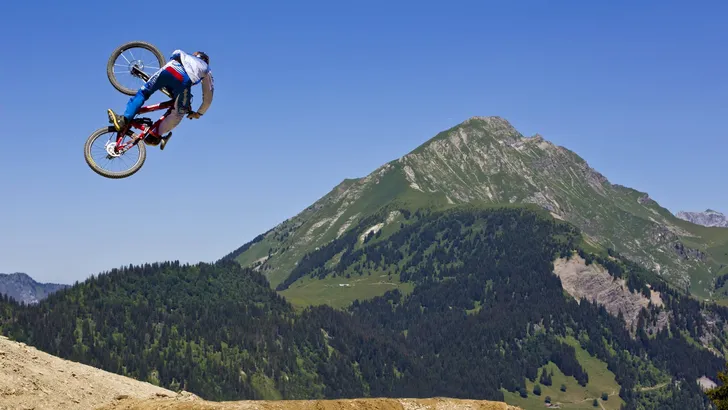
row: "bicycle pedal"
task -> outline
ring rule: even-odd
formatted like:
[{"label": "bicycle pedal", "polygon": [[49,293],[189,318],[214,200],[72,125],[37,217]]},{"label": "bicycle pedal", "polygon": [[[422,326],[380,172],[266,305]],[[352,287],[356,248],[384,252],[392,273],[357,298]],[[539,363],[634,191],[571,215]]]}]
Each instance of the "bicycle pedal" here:
[{"label": "bicycle pedal", "polygon": [[154,123],[153,122],[150,118],[145,117],[141,117],[135,119],[136,122],[149,126],[150,126]]}]

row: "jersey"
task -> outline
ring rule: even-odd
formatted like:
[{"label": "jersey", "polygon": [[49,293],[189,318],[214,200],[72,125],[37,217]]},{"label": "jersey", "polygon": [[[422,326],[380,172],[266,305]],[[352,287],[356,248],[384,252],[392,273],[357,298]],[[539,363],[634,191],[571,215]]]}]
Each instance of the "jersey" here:
[{"label": "jersey", "polygon": [[211,71],[207,63],[201,59],[193,55],[187,53],[181,50],[176,50],[172,53],[171,58],[178,58],[183,66],[193,85],[202,83],[203,95],[203,100],[197,112],[200,114],[204,114],[211,104],[214,92],[214,83]]}]

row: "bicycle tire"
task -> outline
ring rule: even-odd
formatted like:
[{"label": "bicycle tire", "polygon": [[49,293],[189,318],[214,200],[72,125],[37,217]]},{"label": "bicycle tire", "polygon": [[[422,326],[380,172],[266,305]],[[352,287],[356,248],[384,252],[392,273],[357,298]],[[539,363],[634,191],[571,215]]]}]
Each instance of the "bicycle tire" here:
[{"label": "bicycle tire", "polygon": [[114,74],[114,63],[119,56],[126,50],[132,48],[143,48],[152,52],[157,59],[160,67],[164,65],[166,61],[164,56],[158,48],[148,42],[140,41],[132,41],[125,43],[115,49],[112,53],[107,62],[107,77],[115,89],[126,95],[134,96],[139,89],[134,89],[125,87],[119,82]]},{"label": "bicycle tire", "polygon": [[[84,155],[86,162],[93,171],[102,176],[113,179],[119,179],[128,177],[134,174],[141,169],[145,162],[146,158],[146,147],[143,141],[138,141],[137,146],[139,149],[139,157],[134,165],[133,165],[125,171],[115,172],[108,171],[98,166],[91,156],[91,147],[94,141],[103,135],[112,132],[116,133],[114,126],[108,126],[97,129],[87,139],[84,148]],[[128,131],[127,134],[131,133],[133,136],[133,132]]]}]

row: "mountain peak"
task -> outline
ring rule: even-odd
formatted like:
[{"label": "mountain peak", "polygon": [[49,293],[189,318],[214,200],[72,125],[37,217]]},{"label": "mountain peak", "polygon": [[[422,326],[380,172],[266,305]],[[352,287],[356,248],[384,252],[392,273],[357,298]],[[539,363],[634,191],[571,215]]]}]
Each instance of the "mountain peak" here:
[{"label": "mountain peak", "polygon": [[675,215],[679,218],[698,225],[702,225],[708,227],[724,227],[728,228],[728,217],[722,213],[709,208],[702,212],[698,212],[680,211]]},{"label": "mountain peak", "polygon": [[32,280],[32,279],[28,274],[21,272],[16,272],[12,273],[0,273],[0,276],[5,276],[19,278],[28,279]]},{"label": "mountain peak", "polygon": [[472,116],[465,120],[462,124],[468,124],[474,122],[483,122],[492,125],[504,126],[513,128],[512,124],[504,118],[500,116]]},{"label": "mountain peak", "polygon": [[447,131],[452,138],[458,134],[451,132],[460,129],[466,132],[470,129],[472,131],[481,131],[483,136],[487,135],[500,142],[504,142],[513,147],[517,147],[524,143],[536,144],[542,149],[556,149],[568,151],[562,147],[558,147],[539,133],[537,133],[530,137],[527,137],[522,134],[505,118],[498,116],[473,116]]},{"label": "mountain peak", "polygon": [[68,285],[52,283],[38,283],[31,277],[25,273],[18,272],[10,274],[4,274],[0,273],[0,294],[5,294],[19,302],[30,304],[35,304],[42,300],[52,293],[68,287]]},{"label": "mountain peak", "polygon": [[459,125],[462,127],[471,127],[476,129],[480,129],[492,137],[503,140],[507,140],[513,142],[523,139],[523,135],[519,133],[513,125],[509,121],[502,117],[498,116],[474,116],[469,118]]},{"label": "mountain peak", "polygon": [[534,205],[546,210],[555,218],[567,221],[577,226],[591,245],[613,249],[645,267],[653,269],[683,287],[692,286],[694,291],[707,292],[704,284],[692,284],[689,269],[704,269],[707,258],[703,253],[684,247],[679,238],[689,236],[694,240],[698,237],[676,221],[676,217],[643,192],[612,183],[572,150],[553,144],[538,133],[526,138],[505,118],[498,116],[472,116],[448,129],[442,131],[402,157],[378,167],[366,177],[344,181],[313,205],[279,226],[237,258],[242,264],[262,269],[275,287],[285,280],[302,256],[344,235],[360,223],[370,224],[365,229],[397,229],[388,226],[389,220],[396,221],[397,216],[388,214],[381,220],[369,219],[383,208],[394,204],[412,209],[423,206],[434,207],[472,203],[502,205]]},{"label": "mountain peak", "polygon": [[475,145],[481,146],[493,142],[497,142],[501,144],[510,145],[518,144],[526,139],[515,128],[509,121],[502,117],[498,116],[473,116],[450,128],[439,133],[400,159],[401,161],[412,155],[430,149],[440,150],[449,146],[453,145],[457,147],[464,145],[471,147]]}]

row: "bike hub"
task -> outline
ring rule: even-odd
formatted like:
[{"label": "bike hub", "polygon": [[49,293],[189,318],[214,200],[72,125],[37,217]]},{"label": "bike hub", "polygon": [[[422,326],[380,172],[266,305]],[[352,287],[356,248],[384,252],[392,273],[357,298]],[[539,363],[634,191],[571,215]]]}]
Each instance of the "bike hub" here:
[{"label": "bike hub", "polygon": [[105,146],[105,149],[109,157],[118,157],[122,154],[120,152],[116,151],[116,142],[114,141],[108,141]]},{"label": "bike hub", "polygon": [[133,72],[135,68],[139,70],[139,71],[143,71],[144,67],[144,64],[142,60],[132,60],[134,61],[130,62],[131,67],[130,72]]}]

